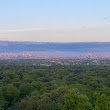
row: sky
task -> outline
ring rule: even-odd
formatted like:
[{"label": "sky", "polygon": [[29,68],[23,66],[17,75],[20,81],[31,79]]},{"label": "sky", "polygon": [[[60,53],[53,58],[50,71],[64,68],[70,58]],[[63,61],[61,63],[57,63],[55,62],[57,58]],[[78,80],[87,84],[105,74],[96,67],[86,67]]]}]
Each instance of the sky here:
[{"label": "sky", "polygon": [[110,42],[110,0],[0,0],[0,40],[19,41],[27,41],[46,42]]}]

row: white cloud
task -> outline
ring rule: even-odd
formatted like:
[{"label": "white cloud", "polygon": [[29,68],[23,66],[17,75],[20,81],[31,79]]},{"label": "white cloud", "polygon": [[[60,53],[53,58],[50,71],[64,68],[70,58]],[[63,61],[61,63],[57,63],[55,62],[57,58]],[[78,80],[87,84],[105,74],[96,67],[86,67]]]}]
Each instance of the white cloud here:
[{"label": "white cloud", "polygon": [[88,26],[76,28],[74,27],[67,27],[51,28],[32,28],[16,29],[4,30],[0,30],[0,40],[4,40],[19,41],[29,41],[46,42],[94,42],[92,41],[99,42],[110,42],[110,24],[109,26],[103,25],[105,26]]},{"label": "white cloud", "polygon": [[48,30],[48,28],[24,28],[20,29],[2,29],[1,28],[0,33],[13,32],[20,32],[33,31],[37,31]]}]

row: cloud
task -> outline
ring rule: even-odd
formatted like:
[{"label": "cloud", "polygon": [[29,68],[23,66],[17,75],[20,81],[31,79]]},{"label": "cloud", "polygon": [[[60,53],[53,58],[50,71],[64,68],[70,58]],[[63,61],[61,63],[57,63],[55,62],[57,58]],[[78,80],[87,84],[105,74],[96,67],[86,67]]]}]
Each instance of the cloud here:
[{"label": "cloud", "polygon": [[4,40],[19,41],[29,41],[46,42],[89,42],[87,41],[92,42],[110,42],[110,25],[103,25],[105,26],[101,25],[102,26],[98,25],[100,26],[86,26],[84,27],[82,26],[74,28],[76,27],[58,27],[52,28],[54,27],[50,28],[51,27],[47,28],[32,28],[16,29],[4,30],[0,30],[0,40]]},{"label": "cloud", "polygon": [[21,32],[34,31],[41,31],[48,30],[48,28],[23,28],[19,29],[3,29],[5,30],[1,29],[0,32],[0,33],[11,32]]}]

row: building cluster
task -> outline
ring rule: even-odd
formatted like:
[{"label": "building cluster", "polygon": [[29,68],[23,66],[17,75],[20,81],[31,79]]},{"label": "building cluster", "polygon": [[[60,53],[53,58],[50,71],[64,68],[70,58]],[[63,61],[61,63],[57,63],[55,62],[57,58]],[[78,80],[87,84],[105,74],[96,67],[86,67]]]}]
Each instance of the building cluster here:
[{"label": "building cluster", "polygon": [[0,56],[0,60],[13,59],[28,59],[32,58],[32,54],[28,53],[20,53],[22,54],[18,53],[1,53]]},{"label": "building cluster", "polygon": [[110,56],[98,54],[83,54],[85,55],[80,55],[79,58],[92,59],[110,59]]},{"label": "building cluster", "polygon": [[[110,59],[110,56],[106,56],[97,54],[84,54],[77,56],[70,56],[66,57],[60,56],[47,56],[43,55],[45,56],[40,56],[36,54],[33,54],[29,52],[24,52],[26,53],[0,53],[0,60],[5,59],[5,60],[8,59]],[[59,63],[60,65],[60,62]]]}]

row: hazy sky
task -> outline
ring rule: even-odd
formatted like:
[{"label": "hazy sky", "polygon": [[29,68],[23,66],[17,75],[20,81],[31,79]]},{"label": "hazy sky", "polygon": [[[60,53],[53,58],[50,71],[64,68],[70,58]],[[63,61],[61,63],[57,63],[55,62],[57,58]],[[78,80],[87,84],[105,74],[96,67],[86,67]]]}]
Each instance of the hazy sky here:
[{"label": "hazy sky", "polygon": [[110,41],[110,0],[0,0],[0,40],[22,41],[27,41],[48,42],[79,42],[86,41],[90,42],[95,41],[103,42]]}]

